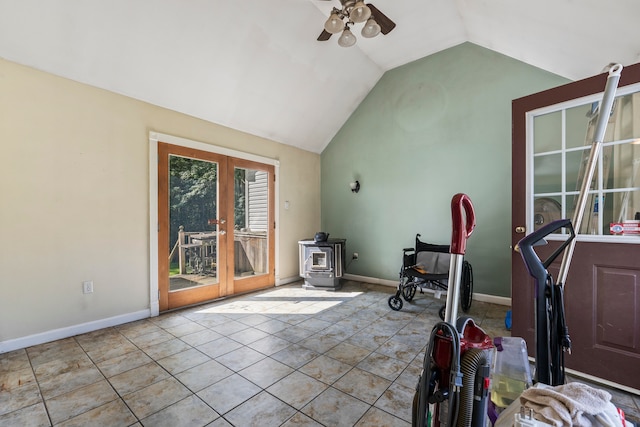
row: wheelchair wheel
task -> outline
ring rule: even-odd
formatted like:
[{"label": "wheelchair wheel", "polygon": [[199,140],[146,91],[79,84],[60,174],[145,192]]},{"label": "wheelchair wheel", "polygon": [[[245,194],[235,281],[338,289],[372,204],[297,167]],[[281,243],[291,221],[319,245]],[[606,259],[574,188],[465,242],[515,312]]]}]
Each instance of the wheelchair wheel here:
[{"label": "wheelchair wheel", "polygon": [[410,302],[414,297],[416,293],[417,286],[413,285],[405,285],[402,290],[402,294],[405,301]]},{"label": "wheelchair wheel", "polygon": [[446,311],[446,306],[442,306],[439,311],[439,316],[444,322]]},{"label": "wheelchair wheel", "polygon": [[473,294],[473,277],[471,265],[466,261],[464,261],[463,266],[462,276],[461,291],[461,307],[464,313],[469,312],[472,302]]},{"label": "wheelchair wheel", "polygon": [[402,299],[396,295],[392,295],[388,300],[388,304],[393,311],[398,311],[402,308],[403,304]]}]

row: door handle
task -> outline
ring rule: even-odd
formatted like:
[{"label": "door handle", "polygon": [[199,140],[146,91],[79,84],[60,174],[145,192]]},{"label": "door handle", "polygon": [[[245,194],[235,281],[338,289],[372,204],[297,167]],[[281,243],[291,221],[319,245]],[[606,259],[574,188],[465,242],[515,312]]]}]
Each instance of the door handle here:
[{"label": "door handle", "polygon": [[524,226],[518,226],[515,228],[515,232],[520,234],[524,234],[526,231],[526,227]]}]

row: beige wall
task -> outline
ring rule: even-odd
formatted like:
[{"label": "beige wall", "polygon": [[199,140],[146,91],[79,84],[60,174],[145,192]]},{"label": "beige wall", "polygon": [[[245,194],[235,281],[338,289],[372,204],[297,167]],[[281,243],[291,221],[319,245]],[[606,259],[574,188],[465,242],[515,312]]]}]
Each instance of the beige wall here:
[{"label": "beige wall", "polygon": [[[297,240],[314,234],[320,226],[320,159],[319,155],[217,125],[103,90],[81,84],[0,59],[0,228],[0,353],[15,343],[56,329],[71,330],[78,325],[145,312],[150,307],[149,286],[149,131],[159,132],[280,160],[279,190],[280,214],[277,231],[279,242],[279,278],[285,279],[297,276]],[[93,294],[83,295],[81,283],[92,279],[95,289]],[[284,209],[284,201],[290,201],[289,210]]]}]

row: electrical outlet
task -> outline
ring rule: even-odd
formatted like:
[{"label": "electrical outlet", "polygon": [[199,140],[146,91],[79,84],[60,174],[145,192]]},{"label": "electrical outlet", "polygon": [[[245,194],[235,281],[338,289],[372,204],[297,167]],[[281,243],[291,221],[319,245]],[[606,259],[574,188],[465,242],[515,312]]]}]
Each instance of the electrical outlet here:
[{"label": "electrical outlet", "polygon": [[354,260],[358,260],[359,258],[359,254],[356,252],[354,252],[352,258]]},{"label": "electrical outlet", "polygon": [[84,281],[83,284],[83,292],[84,294],[93,293],[93,282],[91,281]]}]

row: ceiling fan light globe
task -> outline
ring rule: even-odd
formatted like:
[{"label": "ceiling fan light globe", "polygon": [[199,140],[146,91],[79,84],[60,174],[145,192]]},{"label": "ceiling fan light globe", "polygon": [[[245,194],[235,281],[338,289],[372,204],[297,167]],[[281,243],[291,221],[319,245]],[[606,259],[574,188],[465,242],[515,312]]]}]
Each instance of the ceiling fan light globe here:
[{"label": "ceiling fan light globe", "polygon": [[336,34],[340,32],[344,29],[344,24],[341,18],[337,14],[333,13],[324,24],[324,28],[328,33],[332,34]]},{"label": "ceiling fan light globe", "polygon": [[342,47],[349,47],[353,46],[356,42],[356,38],[351,31],[347,28],[342,33],[339,39],[338,40],[338,44]]},{"label": "ceiling fan light globe", "polygon": [[350,20],[356,23],[361,23],[367,21],[371,15],[371,11],[369,7],[363,1],[359,1],[355,3],[355,4],[349,15]]},{"label": "ceiling fan light globe", "polygon": [[366,38],[372,38],[376,36],[381,32],[381,28],[379,24],[372,18],[369,18],[363,28],[362,27],[361,35]]}]

